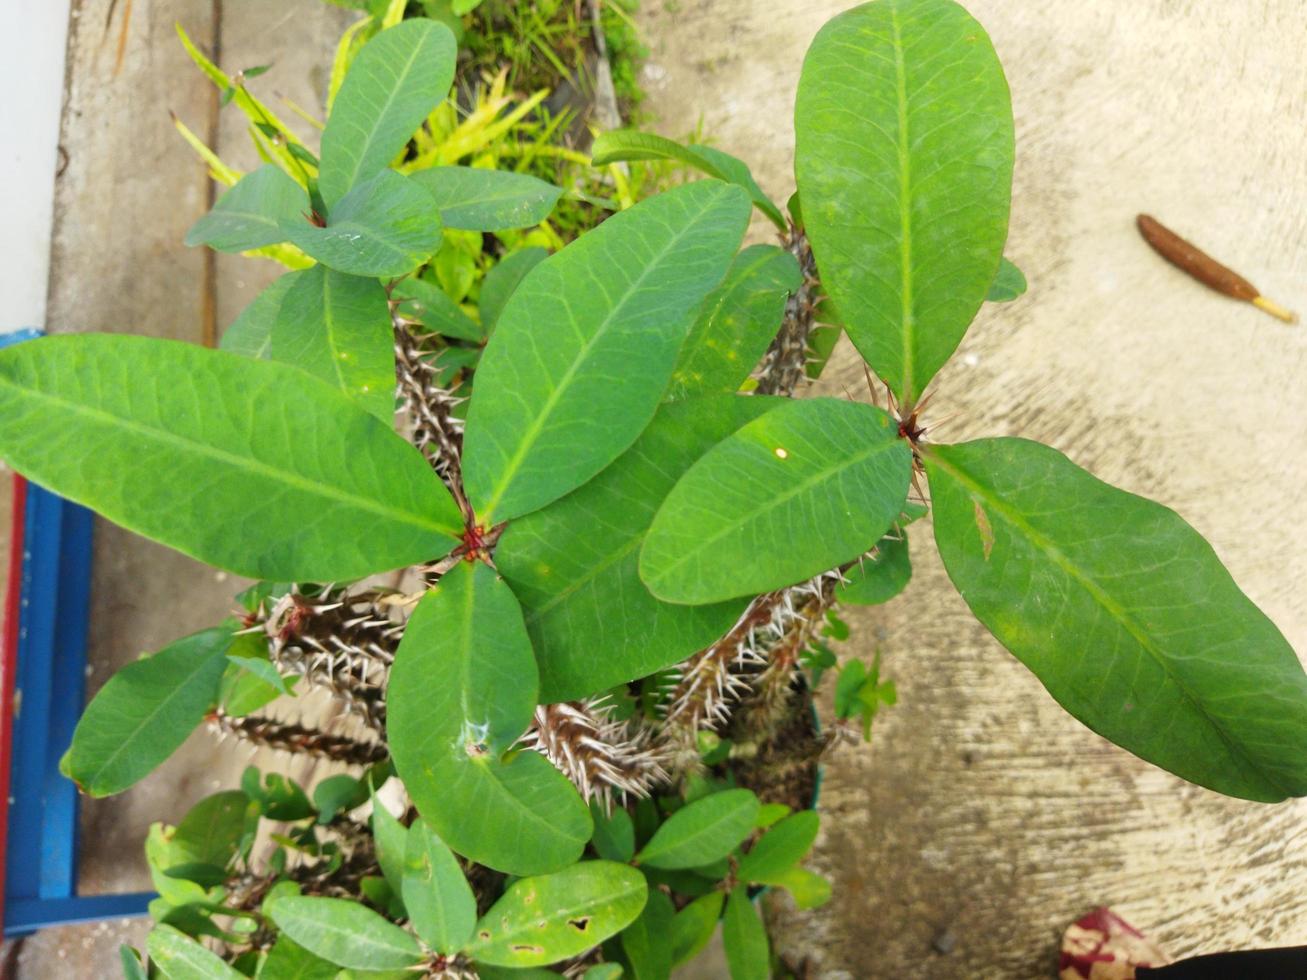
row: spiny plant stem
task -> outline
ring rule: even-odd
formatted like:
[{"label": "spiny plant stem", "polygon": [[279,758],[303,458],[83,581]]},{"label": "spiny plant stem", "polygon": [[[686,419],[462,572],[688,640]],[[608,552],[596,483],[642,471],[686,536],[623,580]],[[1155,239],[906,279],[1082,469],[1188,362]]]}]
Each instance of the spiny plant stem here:
[{"label": "spiny plant stem", "polygon": [[221,709],[215,709],[208,717],[211,727],[221,734],[231,735],[259,746],[299,754],[305,754],[336,761],[364,766],[387,759],[389,753],[383,742],[364,742],[344,736],[330,734],[300,725],[257,716],[231,716]]},{"label": "spiny plant stem", "polygon": [[465,513],[467,509],[462,490],[461,461],[463,422],[451,413],[461,400],[436,384],[437,371],[430,359],[432,355],[423,353],[420,339],[411,329],[417,325],[401,316],[397,311],[398,304],[392,300],[391,313],[395,343],[397,387],[411,426],[410,439],[428,460],[459,502]]},{"label": "spiny plant stem", "polygon": [[792,224],[789,235],[782,237],[782,244],[797,259],[802,275],[802,284],[787,302],[782,325],[755,374],[758,394],[791,396],[805,375],[809,337],[814,327],[817,307],[820,301],[820,284],[812,251],[805,234]]}]

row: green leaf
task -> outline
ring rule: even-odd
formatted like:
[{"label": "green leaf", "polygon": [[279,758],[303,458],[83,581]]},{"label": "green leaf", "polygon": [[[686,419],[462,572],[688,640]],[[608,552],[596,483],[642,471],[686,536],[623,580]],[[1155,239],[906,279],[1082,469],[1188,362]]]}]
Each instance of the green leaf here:
[{"label": "green leaf", "polygon": [[152,965],[156,967],[170,980],[244,980],[241,974],[197,942],[171,926],[159,924],[154,927],[147,940],[147,950]]},{"label": "green leaf", "polygon": [[802,276],[797,262],[789,252],[776,246],[754,245],[737,255],[722,283],[705,300],[677,361],[667,398],[676,399],[720,391],[735,392],[759,362],[780,327],[787,298],[801,286]]},{"label": "green leaf", "polygon": [[282,275],[261,291],[225,330],[219,343],[219,349],[257,359],[270,357],[272,330],[287,292],[295,281],[295,273]]},{"label": "green leaf", "polygon": [[387,168],[431,112],[446,98],[452,84],[457,50],[453,35],[444,25],[416,17],[376,34],[356,55],[332,105],[332,112],[322,135],[319,185],[327,205],[332,208],[349,190]]},{"label": "green leaf", "polygon": [[527,874],[556,869],[576,859],[592,833],[589,814],[572,785],[540,756],[527,752],[499,762],[531,722],[536,702],[537,671],[521,612],[508,586],[484,563],[459,563],[420,602],[408,624],[390,676],[388,691],[388,734],[395,765],[420,813],[451,848],[475,861],[510,873]]},{"label": "green leaf", "polygon": [[[452,498],[417,450],[339,393],[295,368],[176,342],[139,337],[85,334],[42,338],[0,351],[0,457],[38,484],[94,509],[114,522],[206,562],[249,577],[294,581],[346,581],[444,555],[463,526]],[[95,446],[96,467],[86,467],[86,446]]]},{"label": "green leaf", "polygon": [[831,885],[828,879],[800,866],[795,866],[782,873],[772,877],[770,884],[783,888],[790,893],[799,909],[806,910],[819,907],[827,903],[831,896]]},{"label": "green leaf", "polygon": [[169,851],[176,863],[204,864],[225,869],[236,854],[246,826],[250,800],[246,794],[238,789],[216,793],[204,798],[191,808],[172,832]]},{"label": "green leaf", "polygon": [[154,655],[123,666],[97,693],[78,722],[70,747],[59,765],[62,773],[76,782],[81,790],[95,797],[108,796],[128,788],[163,762],[184,742],[214,704],[232,640],[232,629],[222,627],[206,630],[174,642]]},{"label": "green leaf", "polygon": [[557,873],[515,881],[477,924],[473,941],[463,950],[472,960],[505,967],[526,967],[547,965],[584,952],[625,928],[639,916],[647,897],[644,877],[632,867],[608,861],[589,861],[576,864]]},{"label": "green leaf", "polygon": [[414,928],[425,944],[439,953],[452,954],[462,949],[472,935],[477,919],[476,899],[453,853],[423,820],[419,819],[410,828],[405,859],[402,891],[404,902]]},{"label": "green leaf", "polygon": [[503,968],[477,963],[476,967],[478,977],[482,980],[555,980],[562,975],[554,971],[543,968],[535,968],[521,969]]},{"label": "green leaf", "polygon": [[678,912],[673,919],[669,936],[673,968],[679,967],[697,956],[711,939],[721,916],[725,896],[719,891],[713,891],[695,899]]},{"label": "green leaf", "polygon": [[675,914],[671,899],[661,891],[651,888],[644,908],[639,917],[620,934],[623,951],[630,966],[630,980],[668,980],[672,968],[671,949],[668,940]]},{"label": "green leaf", "polygon": [[582,976],[582,980],[620,980],[624,975],[623,966],[618,963],[607,962],[597,964],[589,968]]},{"label": "green leaf", "polygon": [[758,912],[750,898],[746,887],[742,886],[733,890],[727,899],[723,923],[723,942],[731,980],[770,980],[770,955],[766,931]]},{"label": "green leaf", "polygon": [[463,471],[469,495],[483,521],[511,519],[539,508],[590,479],[631,445],[653,416],[700,301],[724,275],[747,224],[748,205],[742,192],[719,182],[701,181],[660,194],[613,216],[534,268],[507,302],[482,359],[467,422]]},{"label": "green leaf", "polygon": [[331,208],[325,227],[319,227],[302,218],[282,224],[286,237],[309,256],[338,271],[364,277],[389,277],[407,274],[430,257],[440,246],[442,229],[435,203],[427,193],[413,181],[391,170],[383,170],[352,189]]},{"label": "green leaf", "polygon": [[231,664],[256,676],[266,684],[274,689],[277,695],[291,695],[294,677],[288,678],[282,676],[275,665],[269,661],[265,642],[260,642],[257,648],[251,650],[249,645],[242,643],[227,654],[228,660]]},{"label": "green leaf", "polygon": [[482,327],[487,334],[492,332],[504,307],[525,276],[549,255],[548,249],[540,247],[526,247],[513,252],[506,256],[488,271],[481,285],[479,307]]},{"label": "green leaf", "polygon": [[678,869],[699,867],[724,858],[753,831],[759,808],[758,798],[747,789],[733,789],[715,793],[683,807],[666,820],[636,857],[638,863],[664,869]]},{"label": "green leaf", "polygon": [[541,700],[547,702],[576,699],[646,675],[677,662],[712,643],[734,624],[745,604],[740,600],[708,606],[678,606],[658,601],[638,578],[639,549],[658,508],[683,472],[714,444],[779,403],[777,399],[718,395],[663,406],[635,445],[589,483],[549,506],[510,523],[497,546],[496,563],[523,604],[541,670]]},{"label": "green leaf", "polygon": [[1025,293],[1028,287],[1026,279],[1021,270],[1005,256],[1001,261],[997,275],[992,283],[986,296],[986,300],[990,302],[1008,302],[1016,299]]},{"label": "green leaf", "polygon": [[147,975],[142,963],[138,952],[131,946],[123,944],[119,946],[119,954],[125,980],[147,980]]},{"label": "green leaf", "polygon": [[642,580],[656,596],[668,602],[707,603],[786,587],[857,557],[880,540],[902,509],[911,476],[911,451],[888,414],[870,405],[826,398],[789,401],[727,437],[690,467],[664,501],[642,546],[639,569]]},{"label": "green leaf", "polygon": [[805,59],[796,102],[796,172],[805,223],[824,285],[839,311],[850,339],[904,405],[916,404],[927,384],[955,349],[986,296],[998,269],[1007,232],[1014,153],[1014,134],[1009,92],[999,60],[983,28],[953,0],[881,0],[859,6],[829,21],[817,35]]},{"label": "green leaf", "polygon": [[421,949],[414,937],[361,904],[343,899],[293,896],[277,899],[268,910],[273,921],[283,933],[312,953],[332,963],[349,968],[373,970],[400,969],[414,965],[422,959]]},{"label": "green leaf", "polygon": [[393,333],[386,292],[378,281],[338,272],[320,265],[282,277],[294,280],[284,296],[272,329],[270,353],[274,360],[298,367],[334,387],[389,426],[393,425],[395,406],[395,366]]},{"label": "green leaf", "polygon": [[754,826],[760,829],[766,829],[783,819],[791,813],[791,808],[785,804],[777,803],[763,803],[760,808],[759,814]]},{"label": "green leaf", "polygon": [[309,206],[305,190],[276,165],[267,164],[242,178],[219,198],[210,212],[199,219],[186,234],[185,242],[188,246],[205,245],[222,252],[240,252],[280,243],[286,240],[284,226],[288,223],[305,221],[303,214]]},{"label": "green leaf", "polygon": [[737,871],[738,880],[753,883],[765,883],[797,864],[808,853],[816,838],[820,821],[816,811],[809,810],[793,814],[782,820],[764,834],[740,862]]},{"label": "green leaf", "polygon": [[789,230],[783,215],[757,184],[749,168],[743,161],[715,148],[699,145],[685,145],[655,134],[628,130],[618,130],[602,133],[596,138],[592,147],[592,164],[596,167],[618,162],[645,160],[676,160],[709,176],[740,186],[748,192],[752,203],[783,233]]},{"label": "green leaf", "polygon": [[394,895],[402,897],[402,888],[406,858],[408,851],[408,831],[390,811],[373,793],[371,826],[379,864],[385,880]]},{"label": "green leaf", "polygon": [[837,589],[836,598],[840,602],[856,605],[877,605],[888,601],[902,592],[911,579],[912,570],[906,532],[898,529],[883,537],[876,546],[876,556],[865,558],[846,573],[846,582]]},{"label": "green leaf", "polygon": [[1030,669],[1073,716],[1116,744],[1186,779],[1231,796],[1269,802],[1307,793],[1307,676],[1285,638],[1236,585],[1208,544],[1173,511],[1098,481],[1055,450],[1030,441],[1007,438],[932,448],[926,459],[939,550],[952,581],[981,622]]},{"label": "green leaf", "polygon": [[840,671],[834,694],[834,707],[837,718],[845,719],[859,712],[858,695],[868,678],[866,666],[862,661],[854,659],[847,662]]},{"label": "green leaf", "polygon": [[298,678],[283,679],[283,684],[275,686],[263,677],[246,669],[261,657],[269,666],[266,637],[254,634],[242,634],[235,637],[227,653],[228,663],[219,686],[217,702],[225,712],[234,717],[241,717],[261,708],[282,696],[283,689],[292,689]]},{"label": "green leaf", "polygon": [[313,806],[318,811],[317,824],[328,824],[336,817],[360,806],[369,799],[369,790],[364,781],[348,774],[338,774],[322,780],[314,787],[312,795]]},{"label": "green leaf", "polygon": [[442,166],[416,171],[411,178],[424,187],[437,203],[444,226],[451,228],[484,232],[492,232],[528,228],[541,223],[548,217],[562,193],[562,189],[530,175],[489,169],[458,166]]},{"label": "green leaf", "polygon": [[437,285],[416,277],[409,277],[397,283],[392,292],[393,297],[402,300],[399,312],[420,322],[430,331],[449,337],[479,343],[485,339],[485,333],[481,326],[464,313],[460,306]]},{"label": "green leaf", "polygon": [[340,971],[338,966],[320,958],[295,942],[288,936],[279,936],[257,973],[258,980],[335,980]]},{"label": "green leaf", "polygon": [[635,834],[633,821],[628,811],[620,807],[614,807],[611,814],[606,814],[602,804],[597,800],[593,800],[590,805],[591,813],[594,827],[592,843],[599,856],[606,859],[625,863],[631,860],[635,852]]}]

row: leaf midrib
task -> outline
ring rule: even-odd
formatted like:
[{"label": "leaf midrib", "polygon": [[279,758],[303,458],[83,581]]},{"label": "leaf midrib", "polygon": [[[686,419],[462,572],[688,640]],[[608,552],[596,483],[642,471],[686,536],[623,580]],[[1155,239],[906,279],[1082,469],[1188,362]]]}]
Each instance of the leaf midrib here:
[{"label": "leaf midrib", "polygon": [[[716,820],[702,826],[699,830],[683,836],[678,841],[674,841],[670,846],[665,844],[661,850],[654,850],[651,855],[655,859],[687,849],[719,829],[723,825],[738,817],[745,807],[734,807],[719,814]],[[643,854],[637,856],[641,863],[647,863],[650,857],[649,850],[656,841],[652,840]]]},{"label": "leaf midrib", "polygon": [[[339,927],[324,918],[301,915],[300,922],[316,928],[321,932],[334,937],[340,937],[362,946],[387,952],[400,953],[414,962],[421,955],[415,939],[411,945],[394,945],[378,940],[375,933],[360,933],[343,927]],[[406,937],[411,938],[397,926],[383,920],[388,929],[376,929],[389,939],[395,935],[391,929]]]},{"label": "leaf midrib", "polygon": [[909,112],[903,44],[897,6],[890,6],[890,13],[894,44],[897,94],[898,130],[900,237],[902,347],[903,374],[900,400],[906,409],[914,403],[914,365],[913,346],[914,340],[913,299],[910,147],[909,128]]}]

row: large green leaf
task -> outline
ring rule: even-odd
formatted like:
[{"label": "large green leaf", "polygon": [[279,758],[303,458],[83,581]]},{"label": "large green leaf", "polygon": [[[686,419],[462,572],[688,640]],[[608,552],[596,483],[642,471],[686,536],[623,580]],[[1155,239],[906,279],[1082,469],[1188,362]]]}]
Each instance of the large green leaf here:
[{"label": "large green leaf", "polygon": [[325,226],[320,227],[302,218],[282,225],[287,238],[309,256],[338,271],[366,277],[392,277],[407,274],[431,256],[440,246],[442,230],[438,209],[428,193],[413,181],[391,170],[383,170],[350,190],[330,211]]},{"label": "large green leaf", "polygon": [[500,761],[530,723],[536,702],[537,670],[520,608],[508,587],[485,563],[460,563],[420,602],[408,624],[390,676],[388,691],[388,737],[396,768],[422,816],[450,847],[469,858],[497,869],[522,874],[556,869],[578,857],[592,830],[589,814],[572,785],[540,756],[528,752]]},{"label": "large green leaf", "polygon": [[816,839],[820,821],[816,811],[810,810],[790,815],[768,830],[738,864],[737,879],[744,882],[767,882],[784,873],[803,859]]},{"label": "large green leaf", "polygon": [[668,895],[656,889],[650,889],[644,909],[639,917],[621,933],[621,947],[631,968],[629,980],[669,980],[672,966],[672,948],[668,941],[673,925],[675,910]]},{"label": "large green leaf", "polygon": [[723,941],[731,980],[768,980],[771,975],[769,966],[770,956],[766,930],[757,910],[749,897],[747,887],[741,886],[735,888],[728,897],[722,925]]},{"label": "large green leaf", "polygon": [[159,969],[168,980],[243,980],[242,975],[213,953],[174,927],[160,923],[150,932],[147,942],[147,948],[151,964]]},{"label": "large green leaf", "polygon": [[826,287],[855,346],[905,404],[913,404],[959,342],[995,280],[1007,231],[1014,149],[1013,123],[1008,88],[998,58],[983,28],[953,0],[879,0],[856,7],[826,23],[815,39],[804,62],[796,104],[796,170],[806,228]]},{"label": "large green leaf", "polygon": [[225,654],[232,642],[232,628],[209,629],[177,641],[153,655],[122,667],[100,690],[87,707],[74,732],[71,745],[61,762],[61,771],[87,793],[98,798],[120,792],[141,779],[170,756],[198,726],[217,698],[219,684],[227,663]]},{"label": "large green leaf", "polygon": [[578,699],[664,668],[707,646],[729,629],[744,608],[743,600],[704,606],[674,605],[656,600],[638,576],[639,549],[660,504],[686,469],[708,449],[743,425],[780,403],[777,399],[718,395],[663,406],[635,445],[589,483],[549,506],[510,523],[497,546],[496,562],[523,605],[540,667],[542,702]]},{"label": "large green leaf", "polygon": [[286,293],[295,281],[295,273],[281,275],[261,291],[242,311],[223,333],[219,345],[220,349],[258,359],[270,357],[272,331]]},{"label": "large green leaf", "polygon": [[931,448],[925,460],[933,499],[935,536],[948,573],[974,613],[1039,679],[1072,715],[1124,748],[1191,781],[1229,795],[1270,802],[1307,793],[1307,677],[1284,637],[1239,589],[1207,543],[1173,511],[1100,482],[1054,450],[1034,442],[1008,438]]},{"label": "large green leaf", "polygon": [[378,33],[358,52],[335,98],[321,142],[320,190],[329,208],[346,195],[350,189],[388,167],[430,113],[445,99],[452,83],[457,52],[454,37],[446,26],[430,20],[414,18]]},{"label": "large green leaf", "polygon": [[695,899],[678,912],[674,918],[668,934],[673,968],[678,967],[696,957],[712,938],[723,908],[724,896],[720,891],[713,891]]},{"label": "large green leaf", "polygon": [[451,497],[419,453],[387,427],[328,386],[293,367],[176,342],[129,336],[85,334],[38,339],[0,351],[0,456],[37,483],[92,508],[114,522],[199,559],[249,577],[286,581],[348,580],[444,555],[463,524]]},{"label": "large green leaf", "polygon": [[305,190],[276,165],[267,164],[242,178],[219,198],[210,212],[199,219],[186,234],[185,243],[190,246],[203,245],[225,252],[240,252],[280,243],[287,238],[283,227],[288,223],[302,221],[309,204]]},{"label": "large green leaf", "polygon": [[632,867],[608,861],[586,861],[550,875],[527,878],[513,883],[477,925],[473,941],[464,950],[472,960],[500,966],[527,967],[546,965],[582,953],[628,926],[640,913],[646,901],[645,877]]},{"label": "large green leaf", "polygon": [[428,947],[445,954],[453,954],[462,948],[471,936],[477,919],[476,899],[453,853],[422,819],[418,819],[409,829],[407,852],[405,858],[402,892],[405,906],[415,930]]},{"label": "large green leaf", "polygon": [[337,272],[320,264],[284,277],[293,280],[283,297],[272,330],[270,352],[272,359],[300,367],[336,388],[388,425],[393,425],[395,402],[395,374],[394,341],[386,292],[377,280]]},{"label": "large green leaf", "polygon": [[739,159],[713,147],[698,145],[685,145],[655,134],[628,130],[616,130],[599,134],[592,147],[592,164],[596,166],[632,160],[674,160],[696,169],[709,176],[740,186],[749,193],[752,203],[770,219],[783,234],[789,229],[781,212],[757,184],[748,166]]},{"label": "large green leaf", "polygon": [[504,520],[530,512],[584,483],[629,447],[654,414],[700,301],[722,279],[744,233],[749,201],[740,189],[714,181],[700,181],[660,194],[614,216],[534,268],[508,300],[481,362],[467,423],[463,469],[469,495],[482,520]]},{"label": "large green leaf", "polygon": [[789,585],[855,558],[878,542],[902,509],[911,476],[911,453],[890,416],[874,406],[822,397],[788,402],[748,424],[710,450],[684,474],[663,503],[647,535],[640,556],[640,577],[655,595],[669,602],[703,603],[763,592]]},{"label": "large green leaf", "polygon": [[776,246],[756,245],[746,249],[736,257],[723,282],[705,300],[676,363],[667,398],[678,399],[705,393],[737,390],[760,360],[780,327],[787,298],[801,286],[802,276],[797,262],[789,252]]},{"label": "large green leaf", "polygon": [[281,931],[310,952],[328,961],[348,968],[369,970],[402,969],[416,964],[422,957],[421,948],[414,937],[361,904],[344,899],[313,897],[289,896],[276,899],[268,908],[269,915]]},{"label": "large green leaf", "polygon": [[411,177],[426,189],[437,203],[445,227],[484,232],[493,232],[531,227],[545,221],[562,193],[562,189],[530,175],[474,167],[444,166],[417,171]]},{"label": "large green leaf", "polygon": [[758,798],[748,789],[733,789],[715,793],[689,804],[677,811],[661,825],[650,841],[636,856],[636,862],[653,867],[669,870],[700,867],[724,858],[753,831],[759,808]]}]

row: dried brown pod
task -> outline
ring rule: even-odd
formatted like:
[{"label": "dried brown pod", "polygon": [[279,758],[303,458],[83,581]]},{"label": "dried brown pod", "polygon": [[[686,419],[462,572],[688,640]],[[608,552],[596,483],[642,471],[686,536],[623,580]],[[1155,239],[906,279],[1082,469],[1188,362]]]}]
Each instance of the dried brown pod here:
[{"label": "dried brown pod", "polygon": [[1200,282],[1223,294],[1252,304],[1287,323],[1296,323],[1298,319],[1296,314],[1263,296],[1253,284],[1147,214],[1139,214],[1137,218],[1137,226],[1144,240],[1162,257]]}]

